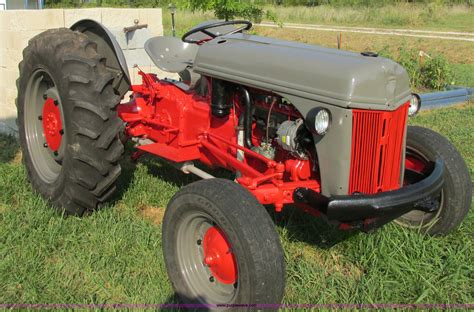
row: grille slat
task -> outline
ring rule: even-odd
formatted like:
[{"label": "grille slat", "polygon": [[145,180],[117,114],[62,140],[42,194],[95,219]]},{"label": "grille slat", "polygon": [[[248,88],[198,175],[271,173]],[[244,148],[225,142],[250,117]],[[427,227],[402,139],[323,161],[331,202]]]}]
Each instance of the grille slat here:
[{"label": "grille slat", "polygon": [[352,150],[351,155],[351,168],[349,186],[349,194],[357,193],[372,194],[382,191],[388,191],[400,188],[400,175],[401,169],[403,141],[406,127],[407,118],[408,102],[394,111],[381,111],[353,110]]}]

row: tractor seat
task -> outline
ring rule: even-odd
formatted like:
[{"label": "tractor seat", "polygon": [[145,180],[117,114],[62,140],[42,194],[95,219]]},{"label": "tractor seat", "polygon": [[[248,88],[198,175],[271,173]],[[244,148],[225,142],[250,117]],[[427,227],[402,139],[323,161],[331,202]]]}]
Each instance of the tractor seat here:
[{"label": "tractor seat", "polygon": [[178,73],[182,80],[191,86],[191,89],[199,79],[200,75],[193,72],[192,70],[192,66],[199,47],[196,45],[183,42],[179,39],[174,37],[154,37],[147,40],[144,46],[145,50],[155,65],[163,71],[174,73]]}]

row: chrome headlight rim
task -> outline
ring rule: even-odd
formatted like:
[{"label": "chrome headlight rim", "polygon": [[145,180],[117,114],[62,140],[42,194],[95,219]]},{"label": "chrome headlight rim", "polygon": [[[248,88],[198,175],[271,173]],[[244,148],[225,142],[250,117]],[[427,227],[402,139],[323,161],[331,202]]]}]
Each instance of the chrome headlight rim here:
[{"label": "chrome headlight rim", "polygon": [[[332,115],[330,110],[326,108],[322,107],[315,107],[308,112],[306,120],[306,125],[309,130],[314,134],[322,136],[326,134],[329,130],[331,126],[332,120]],[[320,124],[325,123],[325,126]]]},{"label": "chrome headlight rim", "polygon": [[412,94],[409,105],[408,112],[408,116],[411,117],[417,115],[421,107],[421,102],[420,98],[418,94],[412,93]]}]

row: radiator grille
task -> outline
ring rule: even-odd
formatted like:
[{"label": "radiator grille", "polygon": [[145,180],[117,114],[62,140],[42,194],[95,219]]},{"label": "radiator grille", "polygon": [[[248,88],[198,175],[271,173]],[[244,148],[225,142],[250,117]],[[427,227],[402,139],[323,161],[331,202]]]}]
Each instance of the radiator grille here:
[{"label": "radiator grille", "polygon": [[391,112],[387,111],[353,110],[352,148],[351,155],[351,163],[349,187],[349,194],[358,193],[369,194],[396,189],[400,187],[400,175],[402,159],[402,151],[407,119],[408,103]]}]

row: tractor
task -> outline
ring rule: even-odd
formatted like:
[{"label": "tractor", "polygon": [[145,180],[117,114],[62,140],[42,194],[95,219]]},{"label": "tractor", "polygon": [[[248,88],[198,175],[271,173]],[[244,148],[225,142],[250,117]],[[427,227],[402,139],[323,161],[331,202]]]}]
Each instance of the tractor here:
[{"label": "tractor", "polygon": [[[92,20],[81,20],[69,28],[48,30],[32,38],[24,51],[19,70],[17,107],[20,141],[28,177],[34,190],[65,215],[82,216],[93,211],[113,195],[121,171],[120,162],[126,140],[134,143],[133,161],[146,154],[156,156],[187,174],[195,174],[202,179],[181,188],[168,203],[162,225],[163,255],[170,281],[177,295],[186,303],[253,309],[260,304],[281,304],[285,286],[284,253],[269,210],[300,209],[312,216],[321,216],[337,229],[370,232],[390,222],[431,235],[447,234],[460,224],[471,206],[472,188],[469,171],[461,155],[447,139],[430,129],[407,125],[408,118],[419,109],[412,95],[406,70],[395,62],[371,52],[358,53],[251,35],[252,23],[244,20],[203,22],[190,30],[181,37],[153,37],[145,43],[145,51],[160,70],[176,74],[176,79],[159,78],[156,74],[139,71],[142,84],[132,85],[126,61],[116,39],[106,27]],[[216,168],[230,173],[226,180],[210,173]]]}]

